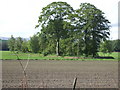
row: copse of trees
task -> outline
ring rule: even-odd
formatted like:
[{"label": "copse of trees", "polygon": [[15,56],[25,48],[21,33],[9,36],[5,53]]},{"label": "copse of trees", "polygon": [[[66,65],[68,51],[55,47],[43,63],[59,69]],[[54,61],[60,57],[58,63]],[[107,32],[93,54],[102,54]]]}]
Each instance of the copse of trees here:
[{"label": "copse of trees", "polygon": [[[63,53],[66,52],[65,50],[68,50],[69,54],[73,54],[73,50],[75,49],[77,49],[77,51],[75,50],[76,54],[76,55],[85,54],[85,56],[87,56],[92,55],[93,57],[97,55],[98,49],[100,45],[101,41],[105,40],[108,38],[109,38],[110,33],[109,32],[110,22],[104,17],[104,13],[93,5],[89,3],[83,3],[81,4],[79,9],[75,10],[68,4],[65,2],[53,2],[42,9],[41,15],[39,17],[38,21],[38,25],[35,26],[38,27],[42,27],[41,32],[41,34],[45,34],[49,41],[49,38],[54,41],[56,48],[56,55],[60,55],[60,52],[63,52]],[[61,42],[65,43],[64,42],[67,40],[69,40],[70,46],[64,47],[65,49],[64,52],[62,50],[62,47],[60,43]],[[71,48],[68,48],[69,47]]]},{"label": "copse of trees", "polygon": [[38,53],[40,49],[39,41],[39,37],[36,35],[32,35],[34,36],[30,37],[30,40],[22,39],[24,38],[18,37],[14,38],[13,35],[12,35],[10,39],[8,41],[8,46],[9,50],[15,52],[13,51],[24,52],[24,53],[29,52]]},{"label": "copse of trees", "polygon": [[27,41],[24,39],[20,37],[14,38],[12,34],[11,37],[8,41],[8,46],[9,50],[15,52],[13,51],[24,52],[28,52],[29,51],[27,46],[25,45],[27,45]]},{"label": "copse of trees", "polygon": [[107,40],[103,42],[101,42],[100,46],[100,50],[98,51],[105,53],[112,53],[114,50],[114,46],[113,42],[115,41]]}]

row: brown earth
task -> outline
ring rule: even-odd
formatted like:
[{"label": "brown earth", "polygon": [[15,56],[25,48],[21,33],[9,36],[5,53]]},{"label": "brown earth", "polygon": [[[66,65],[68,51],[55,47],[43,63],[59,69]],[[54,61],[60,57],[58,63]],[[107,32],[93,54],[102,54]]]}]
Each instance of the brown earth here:
[{"label": "brown earth", "polygon": [[[118,62],[116,61],[75,61],[71,60],[73,61],[51,60],[30,60],[28,66],[26,70],[27,74],[27,80],[29,89],[30,88],[72,88],[73,86],[73,82],[75,77],[77,77],[77,81],[76,88],[118,88]],[[3,60],[2,63],[2,85],[3,88],[18,88],[23,87],[21,82],[23,78],[22,68],[17,60]],[[24,66],[26,62],[26,60],[21,60],[23,64]]]}]

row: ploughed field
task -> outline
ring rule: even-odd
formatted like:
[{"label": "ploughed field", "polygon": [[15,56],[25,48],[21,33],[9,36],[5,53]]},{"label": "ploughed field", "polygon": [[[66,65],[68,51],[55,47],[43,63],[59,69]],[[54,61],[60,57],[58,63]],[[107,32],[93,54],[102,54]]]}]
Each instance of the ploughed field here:
[{"label": "ploughed field", "polygon": [[[77,88],[118,88],[118,61],[71,61],[63,60],[65,61],[59,60],[30,60],[27,68],[26,69],[28,86],[26,87],[31,88],[72,88],[73,86],[73,82],[75,77],[77,77],[76,89]],[[23,87],[22,83],[23,77],[23,73],[22,68],[17,60],[2,60],[2,87],[5,88],[21,88]],[[25,65],[27,60],[21,60],[23,64],[24,65]]]}]

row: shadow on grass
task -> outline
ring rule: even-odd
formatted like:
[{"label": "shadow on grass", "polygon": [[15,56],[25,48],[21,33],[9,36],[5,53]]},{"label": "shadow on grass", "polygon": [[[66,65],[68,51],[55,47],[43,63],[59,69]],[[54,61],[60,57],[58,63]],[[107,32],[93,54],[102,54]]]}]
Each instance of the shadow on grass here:
[{"label": "shadow on grass", "polygon": [[116,59],[114,57],[110,56],[99,56],[94,58],[98,59]]}]

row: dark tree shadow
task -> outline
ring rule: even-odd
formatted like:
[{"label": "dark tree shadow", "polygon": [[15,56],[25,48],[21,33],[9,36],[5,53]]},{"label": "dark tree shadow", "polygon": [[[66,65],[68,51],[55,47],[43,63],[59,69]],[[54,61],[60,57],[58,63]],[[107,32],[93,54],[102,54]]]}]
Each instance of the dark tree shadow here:
[{"label": "dark tree shadow", "polygon": [[116,59],[114,57],[110,56],[98,56],[94,58],[98,59]]}]

